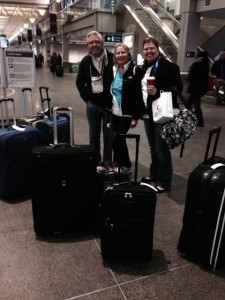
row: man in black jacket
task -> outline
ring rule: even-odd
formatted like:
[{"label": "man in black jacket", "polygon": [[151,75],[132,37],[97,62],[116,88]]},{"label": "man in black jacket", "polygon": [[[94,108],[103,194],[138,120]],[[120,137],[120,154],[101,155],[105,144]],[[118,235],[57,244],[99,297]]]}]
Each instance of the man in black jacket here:
[{"label": "man in black jacket", "polygon": [[[94,146],[94,150],[96,157],[96,165],[101,161],[101,148],[100,143],[101,129],[103,125],[103,133],[107,132],[107,127],[105,123],[105,115],[106,109],[111,109],[112,103],[112,96],[110,92],[111,84],[113,80],[113,73],[112,69],[113,65],[113,55],[114,54],[103,48],[103,39],[100,33],[96,31],[91,31],[86,38],[87,46],[89,50],[88,55],[84,56],[80,63],[76,81],[76,85],[81,97],[85,102],[87,106],[87,116],[89,127],[89,143]],[[103,154],[103,160],[109,161],[111,160],[109,135],[103,134],[104,145]]]},{"label": "man in black jacket", "polygon": [[211,74],[216,76],[217,78],[225,80],[225,50],[224,50],[222,51],[221,51],[219,55],[219,59],[214,62],[211,68]]}]

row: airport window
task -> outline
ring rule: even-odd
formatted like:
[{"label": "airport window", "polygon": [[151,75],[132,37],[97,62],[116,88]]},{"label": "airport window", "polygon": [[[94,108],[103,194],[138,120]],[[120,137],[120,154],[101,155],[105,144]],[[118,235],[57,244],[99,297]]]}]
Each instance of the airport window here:
[{"label": "airport window", "polygon": [[205,6],[210,6],[211,4],[211,0],[205,0]]}]

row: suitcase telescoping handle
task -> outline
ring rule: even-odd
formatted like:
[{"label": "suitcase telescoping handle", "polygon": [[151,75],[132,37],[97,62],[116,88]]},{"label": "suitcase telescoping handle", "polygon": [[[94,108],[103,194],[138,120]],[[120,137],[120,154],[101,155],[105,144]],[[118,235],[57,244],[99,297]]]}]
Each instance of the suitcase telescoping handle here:
[{"label": "suitcase telescoping handle", "polygon": [[32,93],[32,89],[30,88],[25,87],[27,88],[22,88],[23,101],[24,111],[24,117],[27,117],[28,115],[28,96],[30,93],[30,99],[31,109],[31,113],[32,111],[31,115],[33,115],[34,107],[33,109]]},{"label": "suitcase telescoping handle", "polygon": [[29,91],[31,92],[33,90],[30,88],[22,88],[22,92]]},{"label": "suitcase telescoping handle", "polygon": [[209,135],[207,145],[204,159],[204,163],[207,163],[208,158],[209,154],[210,147],[211,145],[212,137],[215,135],[214,145],[213,146],[211,158],[213,159],[215,156],[216,151],[218,143],[219,138],[221,131],[222,128],[219,126],[215,126],[214,128],[209,131]]},{"label": "suitcase telescoping handle", "polygon": [[[51,98],[50,98],[48,93],[49,87],[44,86],[40,86],[39,88],[41,100],[42,110],[44,113],[44,107],[45,105],[43,104],[47,102],[47,106],[49,111],[50,118],[51,116],[51,108],[50,106]],[[45,90],[45,93],[46,97],[43,96]]]},{"label": "suitcase telescoping handle", "polygon": [[[49,87],[44,86],[40,86],[39,89],[40,93],[41,101],[44,99],[49,98],[49,94],[48,93]],[[44,91],[45,91],[46,97],[43,96]]]},{"label": "suitcase telescoping handle", "polygon": [[72,107],[54,107],[53,110],[53,137],[54,145],[58,145],[59,144],[58,142],[57,125],[57,120],[58,120],[57,116],[57,112],[64,112],[68,113],[69,117],[70,125],[70,146],[73,146],[74,144],[74,120],[73,111]]},{"label": "suitcase telescoping handle", "polygon": [[140,135],[141,134],[120,134],[121,139],[122,138],[131,139],[135,139],[136,141],[135,159],[135,166],[134,181],[137,182],[138,169],[138,165],[139,151]]},{"label": "suitcase telescoping handle", "polygon": [[3,103],[9,104],[7,103],[9,102],[13,103],[12,104],[13,122],[13,125],[16,125],[15,107],[14,103],[14,99],[12,98],[3,98],[5,99],[0,99],[0,103],[1,119],[1,124],[3,129],[4,127],[4,123],[3,108]]}]

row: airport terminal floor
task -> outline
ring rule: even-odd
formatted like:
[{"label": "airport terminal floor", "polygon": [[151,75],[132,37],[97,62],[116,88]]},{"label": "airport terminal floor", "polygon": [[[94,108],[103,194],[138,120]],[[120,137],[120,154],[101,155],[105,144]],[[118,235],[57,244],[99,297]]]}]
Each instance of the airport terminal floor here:
[{"label": "airport terminal floor", "polygon": [[[218,146],[217,154],[225,158],[225,106],[215,104],[215,99],[210,97],[204,97],[202,107],[205,120],[205,127],[197,129],[194,135],[186,142],[183,157],[179,157],[180,148],[172,150],[174,172],[171,192],[157,195],[152,259],[147,262],[121,262],[109,263],[102,260],[100,249],[100,239],[98,229],[92,232],[78,233],[72,236],[57,236],[53,238],[40,239],[34,234],[31,201],[27,199],[15,203],[0,201],[0,296],[0,300],[69,300],[76,299],[89,300],[178,300],[182,299],[201,300],[211,300],[224,299],[225,283],[225,268],[213,271],[210,267],[195,263],[180,256],[176,250],[182,223],[188,176],[193,169],[203,160],[208,137],[209,130],[215,126],[222,126],[222,131]],[[75,144],[88,144],[88,132],[85,105],[79,96],[75,84],[75,73],[65,73],[63,77],[52,76],[48,68],[37,69],[37,87],[32,89],[34,108],[40,111],[40,103],[39,86],[48,86],[53,106],[71,106],[74,110]],[[148,175],[150,159],[149,149],[144,130],[143,122],[139,121],[138,126],[130,132],[141,133],[138,172],[138,178]],[[131,158],[134,163],[135,148],[132,140],[128,142]],[[17,101],[18,91],[11,95]],[[10,88],[7,92],[12,92]]]}]

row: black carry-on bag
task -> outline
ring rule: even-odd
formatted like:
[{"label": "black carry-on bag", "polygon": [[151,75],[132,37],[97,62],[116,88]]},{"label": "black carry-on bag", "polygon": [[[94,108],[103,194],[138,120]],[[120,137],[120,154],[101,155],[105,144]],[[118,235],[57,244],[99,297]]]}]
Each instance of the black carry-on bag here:
[{"label": "black carry-on bag", "polygon": [[[209,131],[209,137],[206,149],[204,161],[191,172],[188,179],[186,198],[182,227],[177,248],[180,253],[188,258],[192,259],[197,262],[209,265],[214,269],[221,267],[225,265],[225,234],[224,230],[225,220],[225,159],[215,155],[218,141],[221,130],[221,127],[216,127]],[[215,137],[212,152],[212,156],[208,158],[211,145],[212,137]]]},{"label": "black carry-on bag", "polygon": [[56,68],[56,74],[58,77],[62,77],[64,74],[64,70],[63,66],[61,66],[57,65]]},{"label": "black carry-on bag", "polygon": [[[34,147],[32,155],[32,206],[33,212],[34,230],[37,235],[53,235],[59,233],[72,233],[92,228],[95,224],[96,219],[99,217],[99,200],[101,195],[99,195],[99,178],[96,169],[93,148],[91,145],[74,145],[73,140],[74,131],[73,128],[73,112],[72,108],[60,108],[54,107],[53,112],[54,136],[54,144],[51,146],[46,146]],[[69,112],[70,126],[70,144],[59,144],[57,137],[57,112],[64,111]]]},{"label": "black carry-on bag", "polygon": [[137,181],[138,163],[138,154],[140,135],[132,134],[127,134],[125,135],[121,135],[121,138],[128,138],[136,140],[135,173],[133,181],[112,183],[108,185],[104,192],[101,207],[101,252],[103,259],[112,260],[135,260],[140,261],[150,259],[152,255],[153,243],[154,220],[156,203],[156,190],[153,186],[143,183]]},{"label": "black carry-on bag", "polygon": [[4,119],[3,117],[5,110],[3,106],[9,107],[8,104],[10,103],[12,108],[13,120],[13,124],[8,126],[7,128],[2,128],[0,131],[0,197],[7,200],[14,201],[18,201],[19,198],[26,196],[30,194],[30,163],[32,150],[33,146],[40,144],[40,135],[38,130],[31,125],[27,125],[22,128],[17,125],[15,113],[14,98],[8,98],[0,100],[0,105],[2,127],[4,127]]}]

